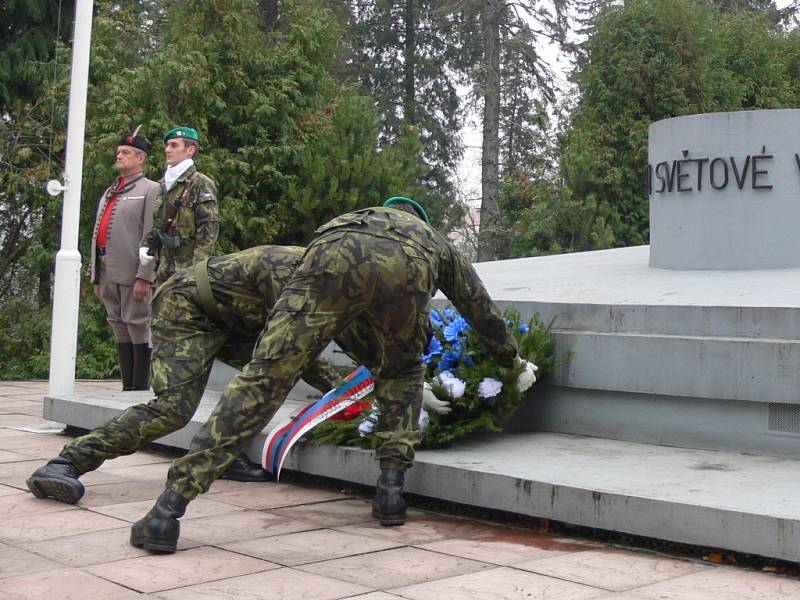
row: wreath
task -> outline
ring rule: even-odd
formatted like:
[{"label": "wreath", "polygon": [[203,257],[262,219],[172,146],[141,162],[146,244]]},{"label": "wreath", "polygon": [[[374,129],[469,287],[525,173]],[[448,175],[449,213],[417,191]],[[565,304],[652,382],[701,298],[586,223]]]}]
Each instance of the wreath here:
[{"label": "wreath", "polygon": [[[426,365],[425,377],[437,398],[449,404],[450,412],[443,414],[421,409],[420,426],[423,431],[421,448],[442,448],[475,431],[500,431],[504,422],[520,408],[525,399],[515,384],[522,367],[503,368],[497,363],[472,327],[456,310],[449,306],[442,309],[432,309],[430,315],[433,334],[423,358]],[[304,439],[317,444],[350,445],[375,449],[381,441],[372,433],[380,415],[371,394],[364,401],[353,404],[307,433]],[[528,321],[521,320],[519,312],[511,306],[504,310],[505,324],[517,342],[520,356],[538,365],[537,380],[552,375],[556,366],[552,328],[556,318],[544,323],[537,313]]]}]

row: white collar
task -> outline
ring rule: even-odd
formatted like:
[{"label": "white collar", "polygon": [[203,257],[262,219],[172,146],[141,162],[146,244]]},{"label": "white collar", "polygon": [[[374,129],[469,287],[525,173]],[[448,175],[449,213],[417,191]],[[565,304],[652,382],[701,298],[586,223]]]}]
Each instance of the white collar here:
[{"label": "white collar", "polygon": [[175,165],[167,166],[164,175],[164,179],[166,190],[168,191],[172,189],[177,181],[190,167],[194,165],[193,159],[188,158]]}]

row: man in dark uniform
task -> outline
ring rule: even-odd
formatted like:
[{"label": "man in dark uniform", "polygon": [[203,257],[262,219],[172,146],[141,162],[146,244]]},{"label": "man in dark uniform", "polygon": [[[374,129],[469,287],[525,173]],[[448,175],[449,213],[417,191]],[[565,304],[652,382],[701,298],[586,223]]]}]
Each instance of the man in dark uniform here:
[{"label": "man in dark uniform", "polygon": [[172,463],[165,489],[150,512],[132,527],[131,544],[154,551],[174,552],[179,534],[179,521],[189,501],[206,490],[247,442],[264,428],[304,370],[333,339],[372,370],[381,421],[376,430],[382,442],[377,454],[381,470],[372,511],[383,525],[403,525],[407,508],[402,497],[405,470],[412,465],[414,450],[420,439],[418,420],[423,391],[423,363],[421,359],[429,330],[429,301],[438,287],[466,318],[501,365],[521,370],[518,385],[523,392],[534,382],[535,365],[519,358],[516,344],[470,263],[440,234],[428,226],[425,212],[413,199],[397,198],[388,200],[389,207],[371,208],[345,214],[320,227],[297,269],[279,297],[248,366],[230,382],[209,419],[192,440],[188,454]]},{"label": "man in dark uniform", "polygon": [[[212,255],[219,231],[219,213],[214,182],[197,170],[193,160],[200,148],[198,131],[189,127],[176,127],[165,134],[164,139],[167,168],[160,183],[161,189],[154,207],[152,228],[146,232],[140,244],[139,259],[142,265],[152,265],[156,259],[147,251],[159,237],[158,264],[155,285],[159,286],[178,270],[189,267]],[[177,211],[169,224],[168,229],[164,230],[166,212],[170,206],[176,207]]]},{"label": "man in dark uniform", "polygon": [[123,391],[149,389],[150,353],[150,336],[148,323],[150,314],[150,290],[154,277],[153,268],[140,265],[137,251],[143,234],[152,229],[153,206],[159,190],[159,184],[145,177],[144,167],[151,145],[145,137],[138,134],[138,128],[133,134],[124,136],[118,141],[115,166],[119,174],[117,181],[104,192],[99,202],[92,239],[88,273],[96,295],[103,303],[117,342],[118,357]]},{"label": "man in dark uniform", "polygon": [[[40,498],[51,497],[73,505],[83,496],[84,489],[78,478],[84,473],[96,469],[106,460],[133,453],[143,445],[183,427],[192,417],[202,396],[215,356],[246,364],[270,311],[305,249],[297,247],[262,246],[225,256],[203,260],[192,269],[180,271],[157,290],[153,303],[152,331],[154,346],[151,383],[157,397],[146,404],[132,406],[104,425],[68,443],[57,457],[33,473],[26,483],[34,495]],[[325,393],[337,384],[339,374],[321,358],[309,363],[303,374],[304,380]],[[223,477],[243,481],[265,481],[267,472],[238,453]]]}]

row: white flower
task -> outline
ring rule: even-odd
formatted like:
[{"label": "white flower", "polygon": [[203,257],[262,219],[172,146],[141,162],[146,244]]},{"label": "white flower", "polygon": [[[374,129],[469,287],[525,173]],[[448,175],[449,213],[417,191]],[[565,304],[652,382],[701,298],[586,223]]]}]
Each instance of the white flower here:
[{"label": "white flower", "polygon": [[358,429],[360,437],[363,437],[369,434],[373,431],[375,423],[370,419],[364,419],[359,425]]},{"label": "white flower", "polygon": [[444,388],[447,394],[453,399],[461,398],[465,394],[466,383],[462,380],[456,377],[450,371],[444,371],[432,380]]},{"label": "white flower", "polygon": [[478,395],[483,398],[492,398],[499,394],[502,389],[502,382],[492,378],[487,377],[481,381],[478,387]]},{"label": "white flower", "polygon": [[421,432],[427,428],[430,419],[428,412],[423,408],[421,408],[418,423]]}]

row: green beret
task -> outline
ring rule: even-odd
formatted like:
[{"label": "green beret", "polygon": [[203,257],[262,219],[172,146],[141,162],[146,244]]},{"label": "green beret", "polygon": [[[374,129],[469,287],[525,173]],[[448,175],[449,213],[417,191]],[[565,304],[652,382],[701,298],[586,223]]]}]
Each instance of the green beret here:
[{"label": "green beret", "polygon": [[190,127],[179,126],[169,131],[165,134],[163,140],[165,144],[169,139],[179,138],[184,138],[192,140],[199,143],[199,135],[197,131]]},{"label": "green beret", "polygon": [[413,199],[400,196],[396,196],[388,199],[384,202],[383,207],[390,207],[396,204],[409,204],[414,208],[418,215],[426,224],[430,224],[429,218],[421,205]]}]

